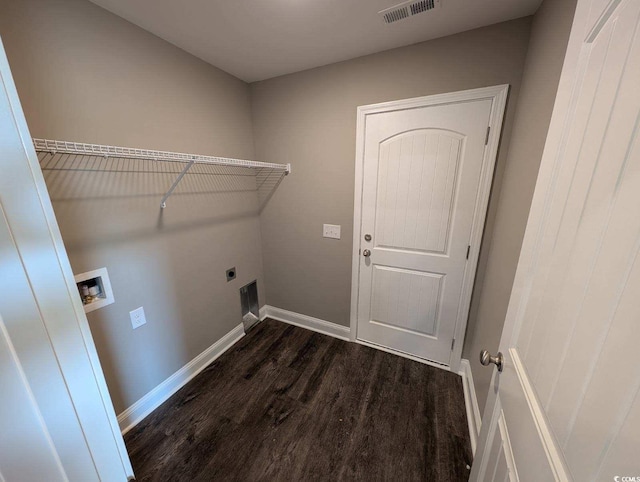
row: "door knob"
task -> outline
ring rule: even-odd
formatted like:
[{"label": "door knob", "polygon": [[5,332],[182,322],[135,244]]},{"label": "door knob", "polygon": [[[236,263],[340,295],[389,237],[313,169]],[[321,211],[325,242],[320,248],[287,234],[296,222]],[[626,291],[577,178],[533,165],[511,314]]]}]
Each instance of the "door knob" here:
[{"label": "door knob", "polygon": [[497,356],[491,356],[487,350],[482,350],[480,353],[480,361],[482,365],[487,366],[492,363],[496,365],[499,372],[502,372],[504,359],[503,354],[500,352],[497,353]]},{"label": "door knob", "polygon": [[369,257],[371,255],[371,251],[368,249],[363,250],[363,253],[362,253],[364,257]]}]

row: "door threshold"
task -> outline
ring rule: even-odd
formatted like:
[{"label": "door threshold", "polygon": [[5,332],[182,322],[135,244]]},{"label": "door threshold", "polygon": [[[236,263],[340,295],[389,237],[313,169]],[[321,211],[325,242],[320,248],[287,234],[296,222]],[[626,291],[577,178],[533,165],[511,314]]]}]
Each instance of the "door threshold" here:
[{"label": "door threshold", "polygon": [[451,371],[450,366],[442,363],[419,357],[397,350],[356,338],[355,342],[362,345],[392,354],[405,358],[427,365],[442,369],[447,371]]}]

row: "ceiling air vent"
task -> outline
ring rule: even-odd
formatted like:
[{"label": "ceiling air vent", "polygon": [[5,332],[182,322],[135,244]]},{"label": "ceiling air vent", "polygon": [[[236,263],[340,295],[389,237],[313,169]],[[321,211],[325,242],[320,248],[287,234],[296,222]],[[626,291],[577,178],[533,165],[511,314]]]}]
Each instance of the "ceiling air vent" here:
[{"label": "ceiling air vent", "polygon": [[412,16],[434,8],[434,0],[422,0],[411,4],[409,6]]},{"label": "ceiling air vent", "polygon": [[392,10],[384,14],[384,19],[386,23],[392,23],[397,21],[408,17],[409,15],[406,7],[396,9]]},{"label": "ceiling air vent", "polygon": [[383,18],[385,23],[389,24],[433,9],[440,4],[440,0],[419,0],[417,1],[410,1],[402,3],[381,11],[379,13]]}]

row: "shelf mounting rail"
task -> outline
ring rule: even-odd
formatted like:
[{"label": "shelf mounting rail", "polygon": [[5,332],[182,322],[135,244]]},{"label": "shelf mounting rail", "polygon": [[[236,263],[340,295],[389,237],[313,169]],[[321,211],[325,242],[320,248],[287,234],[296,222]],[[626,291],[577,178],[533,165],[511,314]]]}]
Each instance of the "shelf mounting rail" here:
[{"label": "shelf mounting rail", "polygon": [[213,156],[198,155],[183,153],[104,145],[34,138],[33,142],[36,152],[49,152],[54,155],[58,153],[77,155],[109,157],[174,162],[182,162],[187,164],[162,199],[161,208],[166,208],[166,202],[188,170],[195,164],[203,164],[245,168],[268,169],[282,172],[287,176],[291,171],[291,164],[280,164]]}]

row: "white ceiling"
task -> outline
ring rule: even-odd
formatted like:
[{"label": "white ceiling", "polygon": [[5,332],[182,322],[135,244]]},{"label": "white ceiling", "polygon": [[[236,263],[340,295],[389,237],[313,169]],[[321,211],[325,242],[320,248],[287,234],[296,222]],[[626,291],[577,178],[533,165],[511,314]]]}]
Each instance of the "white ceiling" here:
[{"label": "white ceiling", "polygon": [[93,2],[223,70],[248,82],[257,81],[444,36],[532,14],[539,6],[542,0],[441,0],[436,9],[390,24],[385,24],[378,11],[398,4],[401,0],[191,0],[187,1],[165,0],[90,0]]}]

